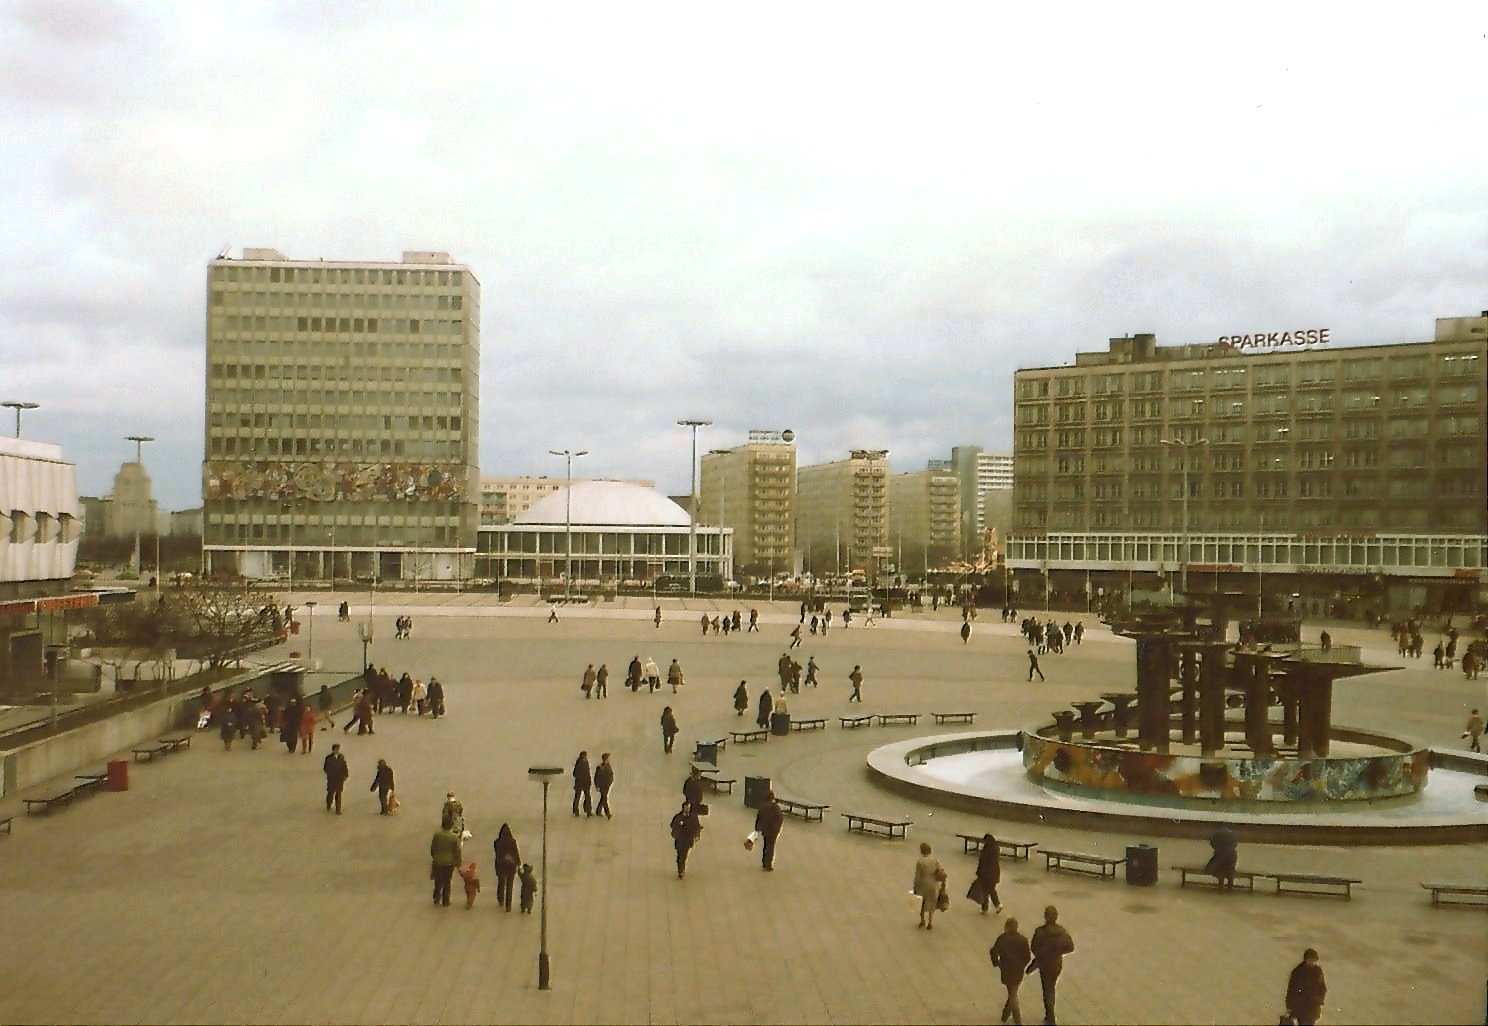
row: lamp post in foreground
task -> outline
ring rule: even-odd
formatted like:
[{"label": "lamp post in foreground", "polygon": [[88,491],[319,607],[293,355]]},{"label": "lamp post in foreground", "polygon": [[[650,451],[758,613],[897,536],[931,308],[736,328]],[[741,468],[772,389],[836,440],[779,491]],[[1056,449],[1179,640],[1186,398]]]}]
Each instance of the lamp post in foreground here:
[{"label": "lamp post in foreground", "polygon": [[541,913],[540,932],[540,949],[538,967],[539,979],[538,990],[550,990],[550,967],[547,946],[547,918],[546,901],[547,865],[546,861],[547,851],[546,841],[547,831],[548,790],[552,778],[564,772],[561,767],[548,765],[531,766],[528,771],[530,778],[541,782],[543,789],[543,806],[540,896]]}]

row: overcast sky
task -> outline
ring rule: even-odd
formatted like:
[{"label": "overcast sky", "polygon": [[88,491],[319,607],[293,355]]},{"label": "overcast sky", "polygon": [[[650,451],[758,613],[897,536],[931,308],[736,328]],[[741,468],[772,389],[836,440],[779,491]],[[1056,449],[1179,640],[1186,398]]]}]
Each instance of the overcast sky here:
[{"label": "overcast sky", "polygon": [[206,263],[224,247],[271,246],[296,259],[397,260],[404,249],[447,249],[483,282],[480,460],[484,474],[563,473],[550,448],[590,449],[575,475],[651,478],[672,494],[688,490],[690,438],[676,418],[709,417],[699,449],[737,445],[751,428],[795,429],[802,465],[842,457],[849,447],[887,447],[895,471],[919,469],[958,443],[1009,448],[1012,370],[1067,362],[1116,335],[1150,330],[1166,345],[1249,331],[1328,326],[1339,345],[1430,339],[1434,320],[1488,307],[1488,5],[1427,3],[1387,9],[1345,4],[1006,5],[642,4],[92,3],[0,2],[0,398],[40,402],[23,434],[63,444],[85,493],[106,494],[135,432],[158,437],[145,456],[164,507],[200,504]]}]

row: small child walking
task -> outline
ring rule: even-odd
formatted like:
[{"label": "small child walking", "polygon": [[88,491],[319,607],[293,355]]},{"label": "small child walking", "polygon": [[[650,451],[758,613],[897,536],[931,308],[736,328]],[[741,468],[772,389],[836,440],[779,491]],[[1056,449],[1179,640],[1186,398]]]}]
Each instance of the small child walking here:
[{"label": "small child walking", "polygon": [[481,883],[478,876],[476,863],[472,862],[460,867],[458,871],[463,882],[466,901],[466,910],[471,909],[481,888]]},{"label": "small child walking", "polygon": [[520,868],[518,876],[520,884],[520,912],[530,914],[532,910],[537,887],[537,881],[530,864],[524,862]]}]

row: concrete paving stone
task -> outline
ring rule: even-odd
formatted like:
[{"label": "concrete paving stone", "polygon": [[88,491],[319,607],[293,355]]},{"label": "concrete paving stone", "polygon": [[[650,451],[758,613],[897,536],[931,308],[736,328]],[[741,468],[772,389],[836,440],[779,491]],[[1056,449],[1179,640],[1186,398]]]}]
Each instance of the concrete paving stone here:
[{"label": "concrete paving stone", "polygon": [[[679,600],[665,600],[668,621],[654,630],[649,600],[623,600],[544,623],[547,607],[446,595],[377,597],[375,663],[446,682],[451,717],[379,716],[373,737],[321,732],[310,757],[199,737],[190,753],[131,767],[132,787],[44,818],[18,819],[15,835],[0,842],[0,890],[8,939],[0,1021],[267,1023],[894,1023],[991,1021],[1003,997],[986,952],[1002,923],[962,898],[975,864],[955,835],[987,829],[1051,846],[1114,852],[1141,838],[984,819],[878,791],[863,767],[870,748],[915,734],[915,728],[828,729],[725,750],[721,768],[741,780],[733,795],[709,796],[712,811],[684,882],[676,880],[666,823],[678,804],[692,739],[737,725],[729,699],[740,676],[749,679],[752,709],[796,620],[792,605],[764,607],[762,634],[702,638]],[[1475,1022],[1482,1018],[1488,943],[1482,912],[1433,910],[1417,884],[1427,878],[1482,880],[1488,844],[1413,848],[1242,846],[1242,865],[1345,871],[1366,881],[1352,902],[1180,890],[1166,867],[1207,857],[1205,842],[1160,838],[1162,878],[1152,889],[1044,872],[1042,861],[1004,862],[1003,903],[1029,933],[1052,901],[1078,944],[1059,985],[1061,1022],[1273,1022],[1287,974],[1305,946],[1319,947],[1329,983],[1326,1023]],[[1048,684],[1027,684],[1022,642],[1012,626],[980,618],[969,646],[958,642],[959,615],[943,610],[809,638],[796,657],[816,654],[824,686],[790,698],[793,714],[836,716],[848,710],[846,672],[863,663],[865,711],[976,709],[979,728],[1019,727],[1131,677],[1131,646],[1086,618],[1086,644],[1043,661]],[[1403,670],[1339,684],[1338,723],[1388,727],[1440,746],[1456,746],[1468,705],[1484,703],[1482,686],[1414,661]],[[549,911],[554,990],[536,990],[539,918],[497,909],[489,846],[501,821],[511,823],[526,861],[540,863],[541,792],[525,771],[539,761],[564,767],[549,796]],[[426,851],[446,789],[462,795],[484,886],[474,910],[432,908]],[[769,775],[778,789],[832,804],[823,824],[787,821],[774,874],[741,846],[754,814],[741,806],[744,775]],[[579,748],[615,753],[614,821],[570,817],[567,770]],[[917,930],[908,884],[922,839],[947,863],[953,902],[932,933]],[[352,597],[353,623],[338,623],[323,594],[315,631],[317,661],[352,672],[361,658],[355,628],[368,603]],[[680,693],[632,694],[617,685],[633,655],[681,659],[689,681]],[[847,835],[841,811],[901,811],[915,822],[904,842]],[[320,758],[338,740],[352,763],[344,816],[324,813]],[[403,811],[382,818],[368,786],[377,757],[394,765]],[[577,679],[588,661],[609,663],[614,684],[607,700],[582,700]],[[1367,658],[1395,663],[1384,633],[1331,627],[1337,644],[1365,643]],[[672,756],[661,753],[657,717],[671,703],[683,729]],[[414,615],[414,639],[392,642],[391,618]],[[1030,1022],[1041,1009],[1035,978],[1020,993]]]}]

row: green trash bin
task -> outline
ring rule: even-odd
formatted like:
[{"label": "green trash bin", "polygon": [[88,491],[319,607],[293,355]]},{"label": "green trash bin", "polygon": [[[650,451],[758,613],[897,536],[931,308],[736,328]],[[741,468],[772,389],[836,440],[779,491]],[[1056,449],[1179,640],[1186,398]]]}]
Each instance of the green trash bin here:
[{"label": "green trash bin", "polygon": [[697,741],[695,747],[694,760],[701,763],[707,763],[717,767],[718,761],[718,745],[716,741]]},{"label": "green trash bin", "polygon": [[1126,847],[1126,881],[1129,885],[1150,886],[1156,884],[1158,876],[1158,860],[1159,848],[1143,843]]},{"label": "green trash bin", "polygon": [[770,777],[754,776],[745,776],[744,781],[744,805],[748,808],[759,809],[763,802],[765,797],[771,790],[771,781]]}]

